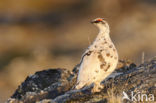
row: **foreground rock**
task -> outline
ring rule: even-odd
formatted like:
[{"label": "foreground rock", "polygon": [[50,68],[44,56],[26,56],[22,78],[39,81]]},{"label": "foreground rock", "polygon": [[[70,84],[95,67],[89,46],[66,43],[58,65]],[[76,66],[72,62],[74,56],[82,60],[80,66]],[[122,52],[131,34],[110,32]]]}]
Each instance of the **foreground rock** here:
[{"label": "foreground rock", "polygon": [[[38,72],[31,76],[27,77],[25,81],[21,84],[15,92],[7,102],[8,103],[61,103],[85,103],[83,102],[90,103],[109,103],[111,102],[120,103],[122,99],[123,92],[127,94],[129,96],[129,100],[127,99],[122,100],[127,103],[128,102],[129,102],[133,99],[133,101],[146,101],[146,99],[149,101],[153,101],[153,99],[156,99],[156,87],[156,57],[145,63],[137,67],[136,66],[135,64],[123,61],[120,61],[120,64],[118,68],[111,76],[106,79],[108,80],[104,80],[102,84],[105,86],[101,91],[100,93],[91,93],[92,85],[88,87],[86,87],[80,90],[73,90],[73,88],[76,82],[77,74],[77,70],[75,69],[71,72],[65,69],[50,69]],[[147,96],[143,98],[144,100],[138,98],[139,95],[141,98],[141,94],[146,94]],[[135,98],[130,97],[132,92],[136,94]]]}]

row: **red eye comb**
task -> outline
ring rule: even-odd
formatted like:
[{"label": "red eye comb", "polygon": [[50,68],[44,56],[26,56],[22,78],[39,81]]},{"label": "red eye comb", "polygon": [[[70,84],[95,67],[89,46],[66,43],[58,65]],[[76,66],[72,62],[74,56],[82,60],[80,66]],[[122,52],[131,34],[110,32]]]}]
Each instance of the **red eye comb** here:
[{"label": "red eye comb", "polygon": [[103,19],[97,19],[97,21],[103,21]]}]

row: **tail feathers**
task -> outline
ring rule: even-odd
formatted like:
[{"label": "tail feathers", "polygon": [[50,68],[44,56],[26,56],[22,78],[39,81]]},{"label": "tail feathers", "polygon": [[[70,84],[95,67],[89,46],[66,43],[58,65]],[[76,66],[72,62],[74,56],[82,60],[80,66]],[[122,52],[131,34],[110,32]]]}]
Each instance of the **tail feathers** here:
[{"label": "tail feathers", "polygon": [[78,82],[75,87],[75,89],[79,89],[83,88],[86,84],[83,82]]}]

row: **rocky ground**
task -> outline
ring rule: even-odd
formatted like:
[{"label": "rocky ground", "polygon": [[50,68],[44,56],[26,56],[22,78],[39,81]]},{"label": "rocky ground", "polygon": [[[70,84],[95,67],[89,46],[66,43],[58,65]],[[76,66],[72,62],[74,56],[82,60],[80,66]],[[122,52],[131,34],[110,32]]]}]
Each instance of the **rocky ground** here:
[{"label": "rocky ground", "polygon": [[[138,101],[143,102],[139,98],[138,96],[142,94],[147,94],[147,100],[150,101],[154,100],[156,93],[156,57],[155,57],[150,60],[138,66],[135,65],[135,64],[128,61],[120,60],[118,67],[113,73],[113,74],[101,83],[105,86],[104,87],[99,93],[93,93],[91,92],[92,86],[86,87],[80,90],[74,90],[73,87],[75,85],[77,76],[77,70],[75,69],[74,68],[72,72],[65,69],[60,68],[54,69],[50,69],[37,72],[33,75],[27,77],[25,81],[19,86],[12,96],[8,99],[7,103],[36,103],[34,102],[41,103],[114,103],[121,103],[122,98],[123,94],[123,90],[127,95],[131,95],[132,90],[136,95],[135,99]],[[130,100],[126,99],[124,99],[124,103],[130,103],[133,97],[129,97]],[[143,101],[147,101],[145,97]],[[151,95],[152,93],[153,97]]]}]

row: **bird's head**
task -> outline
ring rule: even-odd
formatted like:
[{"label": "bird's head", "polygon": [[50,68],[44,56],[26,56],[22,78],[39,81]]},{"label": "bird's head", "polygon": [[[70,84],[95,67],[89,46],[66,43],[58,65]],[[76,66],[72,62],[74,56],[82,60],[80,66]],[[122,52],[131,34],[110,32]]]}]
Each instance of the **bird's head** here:
[{"label": "bird's head", "polygon": [[104,18],[97,18],[93,20],[92,19],[91,23],[98,27],[101,31],[107,31],[108,30],[109,32],[109,26],[107,22],[106,22]]}]

